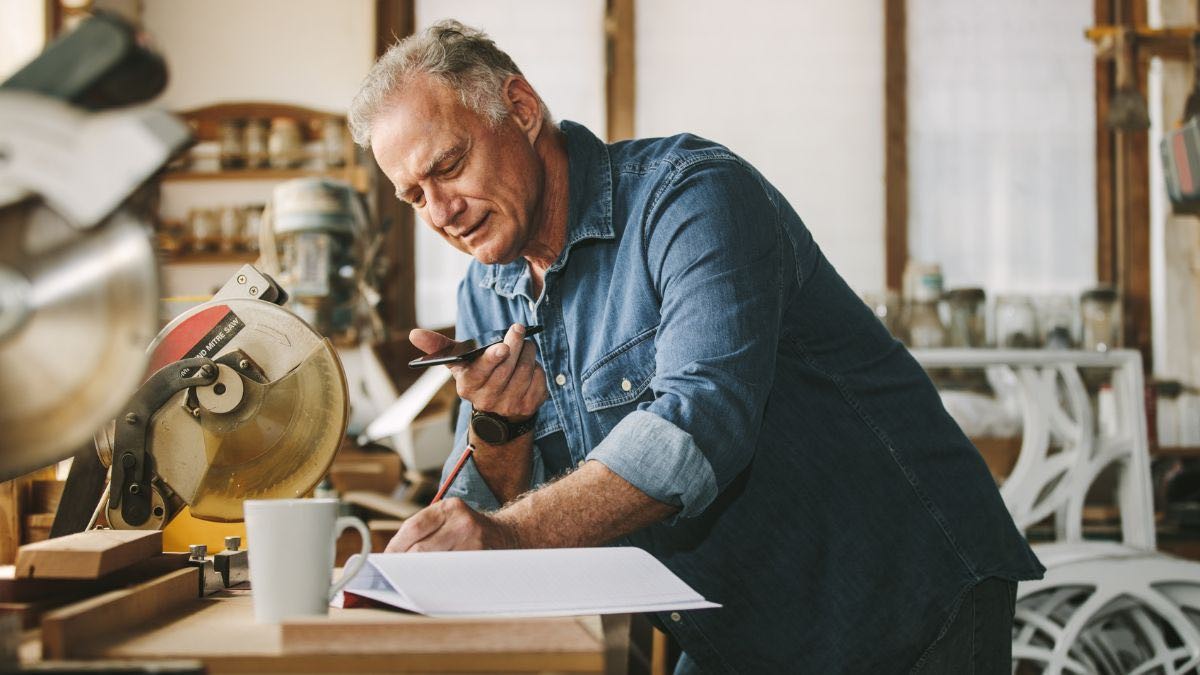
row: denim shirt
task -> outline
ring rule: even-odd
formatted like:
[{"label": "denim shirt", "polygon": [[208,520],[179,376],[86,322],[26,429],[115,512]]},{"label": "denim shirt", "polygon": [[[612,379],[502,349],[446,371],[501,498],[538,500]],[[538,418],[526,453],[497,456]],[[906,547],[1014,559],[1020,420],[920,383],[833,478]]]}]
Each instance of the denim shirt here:
[{"label": "denim shirt", "polygon": [[[907,670],[936,637],[965,591],[985,577],[1036,579],[1043,570],[1008,514],[981,456],[946,412],[928,376],[842,280],[783,196],[750,165],[720,145],[689,135],[605,144],[580,125],[562,121],[570,158],[567,244],[545,275],[543,293],[536,298],[527,262],[486,266],[474,261],[459,288],[458,335],[471,335],[519,322],[545,326],[536,340],[550,395],[537,414],[532,462],[535,486],[563,475],[587,460],[598,461],[652,498],[679,507],[677,515],[614,543],[643,547],[720,609],[658,614],[657,619],[704,672],[895,672]],[[501,507],[470,461],[448,493],[484,511]],[[464,403],[448,471],[465,447],[468,404]]]}]

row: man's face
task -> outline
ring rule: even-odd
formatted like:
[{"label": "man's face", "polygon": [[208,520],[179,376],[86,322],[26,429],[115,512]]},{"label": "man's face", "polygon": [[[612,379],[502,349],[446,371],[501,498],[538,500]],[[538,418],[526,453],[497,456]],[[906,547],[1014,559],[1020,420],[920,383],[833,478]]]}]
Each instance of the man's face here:
[{"label": "man's face", "polygon": [[420,217],[451,245],[486,264],[511,262],[517,258],[534,233],[535,218],[542,192],[542,166],[529,137],[510,116],[494,127],[462,104],[456,93],[430,77],[416,76],[372,125],[371,146],[378,164],[395,186],[398,198],[413,205]]}]

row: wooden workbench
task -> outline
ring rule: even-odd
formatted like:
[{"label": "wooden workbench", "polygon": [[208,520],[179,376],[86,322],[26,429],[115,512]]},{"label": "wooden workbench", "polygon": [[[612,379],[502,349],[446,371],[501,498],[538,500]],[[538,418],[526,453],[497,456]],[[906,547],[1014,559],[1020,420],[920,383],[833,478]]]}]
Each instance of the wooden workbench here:
[{"label": "wooden workbench", "polygon": [[[41,646],[47,645],[47,655],[70,660],[126,660],[137,661],[198,660],[212,673],[451,672],[592,672],[625,673],[628,646],[629,616],[532,619],[437,619],[378,609],[331,609],[328,617],[290,620],[279,626],[256,624],[249,590],[231,589],[203,598],[188,598],[184,604],[156,614],[152,602],[128,606],[115,613],[131,622],[129,627],[111,626],[114,602],[132,603],[136,597],[114,595],[112,600],[94,599],[75,611],[65,607],[64,617],[73,613],[69,634],[54,636],[31,634],[22,649],[22,662],[42,661]],[[95,639],[95,622],[103,615],[110,635]],[[52,622],[43,624],[44,631],[53,631]]]}]

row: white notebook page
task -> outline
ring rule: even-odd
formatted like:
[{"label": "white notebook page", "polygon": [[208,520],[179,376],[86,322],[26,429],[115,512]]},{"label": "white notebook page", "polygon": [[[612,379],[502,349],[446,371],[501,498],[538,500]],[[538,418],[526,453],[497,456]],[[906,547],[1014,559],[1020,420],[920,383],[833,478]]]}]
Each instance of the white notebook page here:
[{"label": "white notebook page", "polygon": [[446,552],[371,555],[363,571],[346,587],[346,591],[430,616],[552,616],[657,611],[719,607],[707,601],[645,551],[630,547]]}]

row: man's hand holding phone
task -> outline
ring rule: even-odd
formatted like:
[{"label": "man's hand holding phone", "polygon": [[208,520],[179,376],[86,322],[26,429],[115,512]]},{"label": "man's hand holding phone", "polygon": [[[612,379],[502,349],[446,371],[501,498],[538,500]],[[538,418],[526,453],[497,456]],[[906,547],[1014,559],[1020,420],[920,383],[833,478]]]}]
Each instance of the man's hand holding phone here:
[{"label": "man's hand holding phone", "polygon": [[[503,341],[487,346],[484,339],[471,349],[436,332],[418,329],[410,331],[409,340],[425,354],[436,354],[447,350],[468,353],[483,345],[483,352],[473,357],[455,358],[446,364],[455,379],[459,396],[472,404],[475,410],[501,415],[510,422],[519,424],[532,418],[548,394],[544,371],[536,360],[536,343],[524,339],[533,331],[515,323],[504,333]],[[488,514],[477,512],[460,499],[448,498],[424,509],[406,521],[385,549],[390,552],[515,547],[519,544],[510,528]],[[525,433],[501,445],[490,445],[469,432],[475,449],[472,458],[482,478],[503,505],[530,488],[533,433]]]},{"label": "man's hand holding phone", "polygon": [[[527,330],[522,324],[514,324],[503,335],[503,341],[487,346],[488,340],[482,335],[471,349],[466,349],[468,341],[458,343],[436,332],[420,329],[411,330],[409,337],[414,346],[429,355],[446,354],[440,362],[448,366],[456,382],[458,395],[472,404],[475,410],[490,412],[507,418],[510,422],[519,423],[532,417],[548,396],[545,373],[536,360],[536,344],[532,341],[525,341],[526,337],[540,331],[540,326]],[[410,366],[429,365],[430,358],[411,361]],[[483,347],[482,355],[471,356]],[[456,351],[461,352],[457,357],[450,356]]]}]

